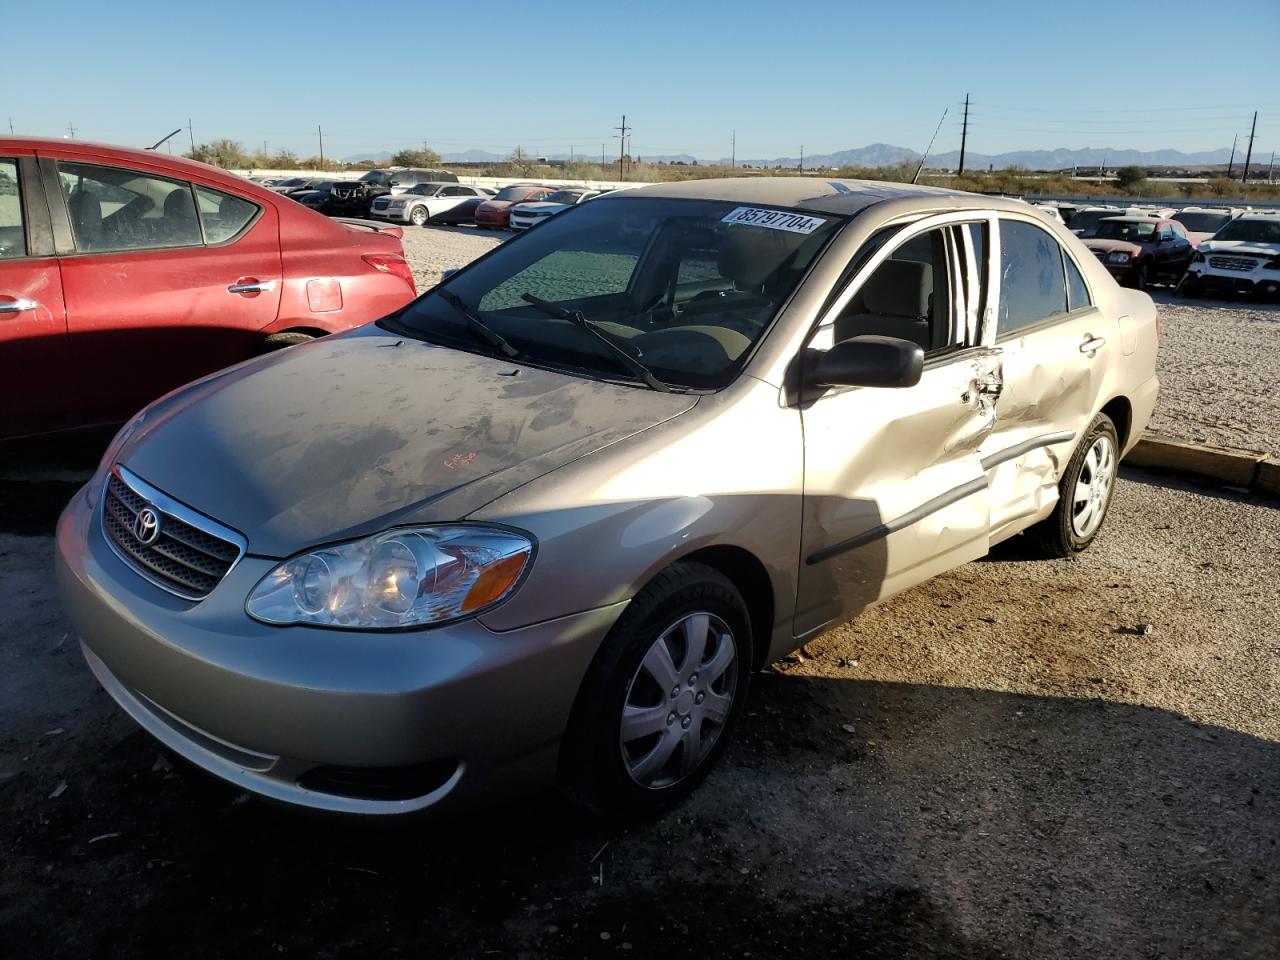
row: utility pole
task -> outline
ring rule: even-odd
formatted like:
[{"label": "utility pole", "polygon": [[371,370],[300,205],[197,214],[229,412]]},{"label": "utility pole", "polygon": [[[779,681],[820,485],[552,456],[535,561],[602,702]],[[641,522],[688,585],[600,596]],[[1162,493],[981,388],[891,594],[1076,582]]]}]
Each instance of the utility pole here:
[{"label": "utility pole", "polygon": [[1233,137],[1233,144],[1229,161],[1228,171],[1226,175],[1228,179],[1232,178],[1234,163],[1234,158],[1236,151],[1236,147],[1238,139],[1238,134]]},{"label": "utility pole", "polygon": [[731,131],[731,167],[736,169],[736,129]]},{"label": "utility pole", "polygon": [[194,155],[195,148],[192,124],[191,117],[188,120],[188,131],[191,151]]},{"label": "utility pole", "polygon": [[962,125],[962,137],[959,160],[957,175],[962,175],[964,172],[967,135],[967,128],[969,112],[970,96],[967,92],[964,104],[964,113]]},{"label": "utility pole", "polygon": [[1267,182],[1272,183],[1273,181],[1273,177],[1275,158],[1275,152],[1272,150],[1268,171]]},{"label": "utility pole", "polygon": [[1257,111],[1253,113],[1253,119],[1248,143],[1242,178],[1242,182],[1247,182],[1247,179],[1250,167],[1252,150],[1256,131]]},{"label": "utility pole", "polygon": [[318,124],[317,128],[319,141],[319,166],[321,170],[325,170],[323,139],[322,127]]},{"label": "utility pole", "polygon": [[625,113],[623,114],[621,126],[615,129],[619,130],[620,149],[619,156],[619,180],[624,179],[624,164],[626,155],[628,134],[631,128],[627,126]]},{"label": "utility pole", "polygon": [[799,167],[799,172],[803,174],[804,168],[804,149],[803,144],[800,146]]},{"label": "utility pole", "polygon": [[8,123],[11,136],[15,133],[13,121],[10,116]]},{"label": "utility pole", "polygon": [[69,122],[67,130],[69,137],[74,138],[76,131],[73,123]]}]

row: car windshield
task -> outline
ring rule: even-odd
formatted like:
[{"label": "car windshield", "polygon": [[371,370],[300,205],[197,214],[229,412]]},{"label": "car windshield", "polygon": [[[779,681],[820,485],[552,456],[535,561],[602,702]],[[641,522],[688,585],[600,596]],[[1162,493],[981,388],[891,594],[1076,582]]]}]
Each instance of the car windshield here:
[{"label": "car windshield", "polygon": [[503,189],[497,193],[494,199],[500,201],[519,201],[525,199],[542,188],[534,186],[510,186]]},{"label": "car windshield", "polygon": [[1280,216],[1272,220],[1237,219],[1226,225],[1214,236],[1213,240],[1232,241],[1239,241],[1272,244],[1280,244]]},{"label": "car windshield", "polygon": [[583,195],[583,191],[560,190],[562,191],[555,191],[545,198],[547,202],[563,203],[568,204],[576,204]]},{"label": "car windshield", "polygon": [[441,184],[429,183],[418,184],[408,190],[407,193],[415,195],[423,195],[430,196],[436,194],[441,188]]},{"label": "car windshield", "polygon": [[360,182],[382,184],[389,180],[388,174],[382,171],[373,170],[368,172],[359,178]]},{"label": "car windshield", "polygon": [[623,197],[581,205],[572,217],[556,218],[502,246],[384,322],[398,330],[459,349],[504,355],[477,336],[462,307],[515,348],[515,359],[591,377],[640,383],[636,370],[576,320],[585,319],[672,388],[715,389],[728,385],[842,219],[794,211],[750,208],[723,201]]},{"label": "car windshield", "polygon": [[1186,230],[1199,233],[1214,233],[1231,220],[1230,215],[1223,213],[1201,212],[1180,212],[1173,215],[1172,219],[1182,224]]},{"label": "car windshield", "polygon": [[1069,225],[1072,230],[1082,230],[1091,231],[1096,228],[1099,222],[1106,218],[1116,216],[1119,211],[1113,210],[1085,210],[1076,212],[1072,217]]},{"label": "car windshield", "polygon": [[1099,222],[1095,235],[1096,239],[1117,239],[1138,242],[1149,240],[1155,235],[1156,221],[1144,222],[1125,220],[1106,219]]}]

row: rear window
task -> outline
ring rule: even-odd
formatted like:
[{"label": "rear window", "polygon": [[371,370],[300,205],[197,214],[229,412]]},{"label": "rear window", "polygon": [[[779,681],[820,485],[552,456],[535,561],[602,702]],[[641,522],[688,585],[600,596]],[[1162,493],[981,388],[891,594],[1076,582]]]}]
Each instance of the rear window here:
[{"label": "rear window", "polygon": [[1199,233],[1215,233],[1231,219],[1227,214],[1199,212],[1180,212],[1173,215],[1172,219],[1180,223],[1187,230]]},{"label": "rear window", "polygon": [[197,187],[197,194],[200,218],[207,244],[218,244],[231,240],[242,232],[259,211],[259,206],[244,199],[206,187]]},{"label": "rear window", "polygon": [[26,250],[21,204],[18,188],[18,174],[16,161],[11,159],[0,159],[0,259],[11,259],[25,256]]}]

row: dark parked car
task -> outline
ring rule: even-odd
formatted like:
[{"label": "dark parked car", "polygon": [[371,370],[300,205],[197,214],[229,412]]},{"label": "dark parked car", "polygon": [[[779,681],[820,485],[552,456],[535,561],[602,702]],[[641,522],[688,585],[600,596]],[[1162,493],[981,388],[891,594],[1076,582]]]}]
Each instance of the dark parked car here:
[{"label": "dark parked car", "polygon": [[418,169],[393,169],[389,170],[371,170],[355,181],[338,182],[331,191],[329,200],[319,209],[330,216],[368,217],[373,200],[377,197],[402,193],[419,183],[458,183],[457,176],[449,171]]},{"label": "dark parked car", "polygon": [[1194,247],[1183,226],[1178,221],[1134,216],[1104,218],[1098,224],[1094,235],[1084,240],[1085,245],[1093,252],[1119,282],[1143,290],[1152,281],[1176,282],[1182,275],[1194,254]]},{"label": "dark parked car", "polygon": [[401,228],[332,222],[288,199],[220,169],[161,153],[57,140],[0,138],[0,182],[13,181],[18,194],[0,197],[0,439],[119,422],[169,390],[261,352],[368,323],[402,307],[415,297],[414,283],[400,243]]}]

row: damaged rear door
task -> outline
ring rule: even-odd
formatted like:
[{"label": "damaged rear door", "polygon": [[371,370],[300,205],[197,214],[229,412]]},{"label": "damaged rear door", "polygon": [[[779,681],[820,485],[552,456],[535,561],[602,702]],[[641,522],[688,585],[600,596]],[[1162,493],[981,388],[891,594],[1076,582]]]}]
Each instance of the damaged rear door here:
[{"label": "damaged rear door", "polygon": [[992,542],[1020,530],[1057,500],[1057,483],[1077,439],[1094,414],[1107,352],[1120,349],[1117,325],[1094,306],[1086,281],[1067,249],[1048,231],[1029,217],[1002,213],[990,257],[1000,266],[996,299],[995,342],[1002,352],[1004,381],[995,428],[982,444],[981,455],[991,488]]},{"label": "damaged rear door", "polygon": [[920,219],[888,237],[861,267],[825,313],[809,343],[810,349],[827,349],[835,342],[861,335],[895,336],[918,343],[926,353],[921,382],[910,388],[827,388],[801,403],[805,443],[804,508],[795,633],[800,639],[936,574],[987,553],[991,505],[979,451],[994,427],[1001,382],[1000,352],[982,340],[981,316],[985,241],[995,222],[990,213],[968,211]]}]

